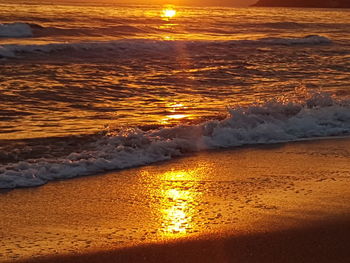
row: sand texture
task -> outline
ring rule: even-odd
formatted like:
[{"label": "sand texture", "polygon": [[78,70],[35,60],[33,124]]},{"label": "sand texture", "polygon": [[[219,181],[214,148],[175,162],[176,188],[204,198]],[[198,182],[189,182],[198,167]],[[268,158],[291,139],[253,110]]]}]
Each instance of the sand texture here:
[{"label": "sand texture", "polygon": [[53,182],[41,187],[9,191],[0,193],[0,262],[204,262],[350,262],[350,139],[337,139],[253,147],[200,153],[175,160],[149,166],[71,180]]}]

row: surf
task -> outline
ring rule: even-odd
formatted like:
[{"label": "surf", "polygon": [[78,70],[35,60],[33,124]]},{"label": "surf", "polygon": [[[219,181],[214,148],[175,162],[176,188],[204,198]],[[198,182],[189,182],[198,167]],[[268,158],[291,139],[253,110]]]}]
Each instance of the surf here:
[{"label": "surf", "polygon": [[346,136],[350,136],[350,101],[336,98],[326,93],[317,92],[309,95],[302,100],[289,99],[279,100],[272,100],[259,104],[229,108],[227,118],[220,120],[212,120],[192,125],[180,125],[173,127],[163,127],[157,129],[145,130],[135,127],[106,131],[78,151],[74,151],[63,156],[54,158],[29,159],[7,164],[0,167],[0,188],[11,188],[39,186],[53,180],[59,180],[140,166],[171,159],[198,151],[238,147],[247,145],[268,144],[306,140],[313,140],[318,138]]}]

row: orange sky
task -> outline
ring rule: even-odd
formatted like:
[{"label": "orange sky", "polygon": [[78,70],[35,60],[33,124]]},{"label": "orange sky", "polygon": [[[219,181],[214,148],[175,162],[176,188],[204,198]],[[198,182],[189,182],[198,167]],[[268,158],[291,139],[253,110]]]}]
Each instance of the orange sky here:
[{"label": "orange sky", "polygon": [[[59,2],[105,2],[103,3],[110,2],[114,3],[133,4],[162,4],[185,5],[206,6],[206,5],[211,6],[248,6],[258,1],[256,0],[56,0]],[[52,3],[56,1],[52,0]]]},{"label": "orange sky", "polygon": [[221,5],[228,6],[245,6],[250,5],[258,1],[256,0],[119,0],[122,1],[130,2],[130,3],[138,1],[148,3],[155,2],[153,3],[165,4],[186,5],[208,5],[223,6]]},{"label": "orange sky", "polygon": [[[197,5],[215,5],[219,6],[223,5],[228,6],[245,6],[250,5],[258,1],[256,0],[172,0],[175,2],[181,2],[178,4],[182,4],[187,5],[185,4],[192,5],[190,4]],[[159,0],[157,1],[164,2],[168,0],[166,0]]]}]

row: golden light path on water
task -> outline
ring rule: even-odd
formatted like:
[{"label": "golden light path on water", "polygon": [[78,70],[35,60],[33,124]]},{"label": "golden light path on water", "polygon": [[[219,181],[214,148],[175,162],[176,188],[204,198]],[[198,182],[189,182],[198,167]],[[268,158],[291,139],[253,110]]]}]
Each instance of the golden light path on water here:
[{"label": "golden light path on water", "polygon": [[185,113],[184,112],[188,107],[181,103],[167,103],[166,107],[170,114],[163,116],[161,116],[161,118],[159,121],[159,123],[166,125],[167,124],[177,123],[182,121],[185,120],[191,120],[195,118],[195,116],[191,114]]},{"label": "golden light path on water", "polygon": [[[175,28],[178,24],[172,22],[173,19],[177,16],[178,16],[178,11],[174,9],[174,7],[170,5],[166,5],[161,11],[160,18],[167,23],[165,23],[159,26],[159,29],[171,32],[174,31],[176,31]],[[174,36],[166,34],[164,35],[162,35],[161,38],[168,41],[174,40]]]}]

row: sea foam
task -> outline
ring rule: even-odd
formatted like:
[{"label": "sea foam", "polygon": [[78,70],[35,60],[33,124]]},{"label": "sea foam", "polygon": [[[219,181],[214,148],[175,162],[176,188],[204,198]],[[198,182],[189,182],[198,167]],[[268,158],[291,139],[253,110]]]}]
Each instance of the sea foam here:
[{"label": "sea foam", "polygon": [[300,101],[271,101],[261,104],[230,108],[228,117],[222,121],[216,120],[209,121],[196,125],[182,125],[174,127],[145,131],[135,128],[109,132],[92,143],[85,150],[71,153],[64,157],[58,158],[45,158],[29,160],[6,165],[0,168],[0,188],[9,188],[38,186],[52,180],[71,178],[79,176],[90,175],[107,171],[139,166],[170,159],[184,154],[203,150],[214,149],[256,144],[270,144],[282,142],[287,142],[331,136],[346,136],[350,134],[350,101],[336,99],[325,93],[315,93]]},{"label": "sea foam", "polygon": [[0,24],[0,37],[13,38],[33,37],[32,29],[30,25],[25,23],[17,22],[13,23],[10,23]]}]

